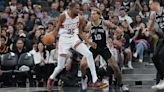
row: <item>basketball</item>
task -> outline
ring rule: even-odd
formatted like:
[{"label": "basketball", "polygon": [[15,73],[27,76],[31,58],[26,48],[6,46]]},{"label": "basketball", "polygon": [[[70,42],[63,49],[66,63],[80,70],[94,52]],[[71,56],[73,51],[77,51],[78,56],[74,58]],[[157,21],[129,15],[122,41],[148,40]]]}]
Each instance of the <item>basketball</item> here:
[{"label": "basketball", "polygon": [[43,42],[45,45],[49,45],[53,44],[54,40],[55,40],[53,35],[51,34],[47,34],[46,35],[45,34],[43,38]]}]

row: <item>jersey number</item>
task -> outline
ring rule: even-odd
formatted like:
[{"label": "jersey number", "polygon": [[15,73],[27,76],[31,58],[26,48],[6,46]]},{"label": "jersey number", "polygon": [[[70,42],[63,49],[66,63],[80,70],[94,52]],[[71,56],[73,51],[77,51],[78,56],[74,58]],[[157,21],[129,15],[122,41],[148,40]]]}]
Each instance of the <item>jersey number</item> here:
[{"label": "jersey number", "polygon": [[96,41],[97,40],[101,40],[102,38],[100,34],[96,34],[98,35],[94,35]]},{"label": "jersey number", "polygon": [[74,29],[68,29],[67,35],[68,34],[73,34],[74,33]]}]

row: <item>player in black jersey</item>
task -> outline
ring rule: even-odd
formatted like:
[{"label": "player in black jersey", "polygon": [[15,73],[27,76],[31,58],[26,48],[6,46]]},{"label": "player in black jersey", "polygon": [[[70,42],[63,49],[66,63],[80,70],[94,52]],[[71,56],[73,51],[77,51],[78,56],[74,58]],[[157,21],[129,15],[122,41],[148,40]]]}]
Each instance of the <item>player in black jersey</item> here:
[{"label": "player in black jersey", "polygon": [[[122,85],[122,78],[121,74],[122,75],[118,65],[117,64],[114,60],[107,46],[107,42],[106,39],[107,41],[106,31],[108,31],[110,27],[111,28],[116,27],[114,28],[118,27],[116,26],[109,21],[108,20],[104,20],[100,18],[101,16],[100,11],[96,8],[91,11],[91,22],[88,22],[86,29],[88,30],[91,37],[92,37],[92,41],[97,45],[90,47],[90,50],[93,54],[93,58],[95,59],[98,55],[101,55],[105,61],[106,61],[108,65],[110,65],[114,72],[115,76],[118,80],[118,83],[122,89],[122,90],[126,91],[130,90],[127,87]],[[84,83],[86,82],[85,69],[87,65],[87,62],[86,64],[85,59],[83,59],[81,63],[81,66],[80,66],[82,73],[83,80],[82,81],[82,86],[86,86],[87,82],[85,85]]]},{"label": "player in black jersey", "polygon": [[160,76],[160,82],[156,85],[151,87],[154,89],[164,89],[164,7],[161,7],[159,2],[155,1],[153,1],[151,7],[152,10],[155,11],[152,15],[151,13],[150,20],[150,29],[149,27],[150,32],[152,32],[153,34],[154,30],[154,22],[157,22],[159,26],[159,31],[157,31],[159,38],[159,40],[157,44],[156,48],[154,52],[154,54],[152,58],[152,60]]}]

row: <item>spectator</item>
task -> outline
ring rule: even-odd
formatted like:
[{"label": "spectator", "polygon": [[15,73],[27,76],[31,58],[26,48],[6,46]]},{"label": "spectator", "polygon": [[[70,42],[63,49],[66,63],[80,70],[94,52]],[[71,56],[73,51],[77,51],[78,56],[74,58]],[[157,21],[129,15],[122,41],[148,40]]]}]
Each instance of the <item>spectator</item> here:
[{"label": "spectator", "polygon": [[14,17],[10,16],[7,20],[6,26],[7,24],[7,26],[12,25],[10,26],[14,25],[15,20]]},{"label": "spectator", "polygon": [[31,0],[27,0],[27,5],[24,6],[23,10],[30,14],[34,13],[33,8],[33,4]]},{"label": "spectator", "polygon": [[59,10],[61,14],[66,8],[67,8],[64,2],[64,0],[60,0],[59,3]]},{"label": "spectator", "polygon": [[35,67],[36,77],[37,78],[36,81],[36,87],[39,87],[39,82],[43,82],[45,85],[45,83],[48,78],[47,73],[47,69],[45,65],[48,61],[49,57],[49,53],[46,49],[43,43],[41,41],[40,43],[39,41],[37,50],[35,54],[33,54],[34,58]]},{"label": "spectator", "polygon": [[8,42],[8,37],[9,39],[8,34],[6,31],[7,30],[2,29],[1,31],[1,35],[5,37],[5,42],[6,46]]},{"label": "spectator", "polygon": [[43,11],[43,18],[41,19],[42,23],[42,25],[46,28],[48,26],[48,22],[52,20],[52,19],[48,14],[48,10],[47,9],[43,9],[42,13]]},{"label": "spectator", "polygon": [[39,5],[34,5],[34,12],[37,18],[43,19],[41,18],[43,18],[42,7]]},{"label": "spectator", "polygon": [[89,4],[87,3],[85,3],[82,5],[83,15],[85,19],[85,20],[89,20],[90,13],[89,8]]},{"label": "spectator", "polygon": [[132,24],[132,25],[133,30],[138,30],[142,23],[143,23],[142,20],[141,16],[139,15],[138,14],[135,18],[135,20]]},{"label": "spectator", "polygon": [[134,3],[129,0],[123,0],[122,5],[121,5],[125,10],[125,12],[129,12],[129,11],[133,4]]},{"label": "spectator", "polygon": [[54,29],[54,25],[52,21],[51,20],[48,24],[48,26],[45,33],[49,33],[53,31]]},{"label": "spectator", "polygon": [[3,11],[1,17],[1,18],[6,19],[8,19],[10,14],[11,10],[9,6],[6,6]]},{"label": "spectator", "polygon": [[55,18],[59,16],[60,14],[59,9],[58,11],[59,7],[59,3],[52,3],[51,5],[51,9],[48,14],[50,16],[53,18]]},{"label": "spectator", "polygon": [[21,54],[26,52],[25,44],[22,38],[18,38],[20,39],[17,39],[16,44],[16,46],[13,46],[12,51],[13,52],[18,55],[18,59],[19,58]]},{"label": "spectator", "polygon": [[17,0],[11,0],[9,3],[9,4],[11,11],[15,11],[17,8],[16,9],[17,5],[16,7],[17,3]]},{"label": "spectator", "polygon": [[30,54],[34,55],[36,53],[38,46],[38,42],[40,41],[35,40],[33,41],[32,42],[32,50],[29,51]]},{"label": "spectator", "polygon": [[139,12],[139,14],[141,17],[142,18],[146,18],[148,21],[150,14],[150,9],[148,5],[146,4],[143,5],[143,10]]},{"label": "spectator", "polygon": [[121,3],[120,1],[116,1],[114,7],[114,15],[119,16],[120,15]]},{"label": "spectator", "polygon": [[143,59],[144,51],[150,47],[150,45],[148,41],[149,36],[149,32],[146,28],[146,26],[143,22],[140,26],[140,27],[136,32],[134,37],[133,38],[136,44],[136,51],[133,56],[134,56],[136,59],[139,54],[139,62],[142,63],[143,61]]},{"label": "spectator", "polygon": [[24,28],[26,32],[28,32],[32,30],[33,28],[33,22],[34,21],[30,20],[30,16],[29,13],[24,13],[23,18],[25,25],[25,27]]},{"label": "spectator", "polygon": [[140,13],[138,12],[142,11],[143,8],[142,8],[140,0],[135,0],[134,4],[133,4],[131,8],[130,6],[130,11],[128,12],[135,12]]},{"label": "spectator", "polygon": [[101,9],[102,17],[106,20],[110,19],[109,18],[108,14],[109,8],[106,8],[104,4],[105,3],[102,3],[99,5],[100,11]]},{"label": "spectator", "polygon": [[0,53],[1,55],[4,54],[8,53],[10,51],[8,46],[7,46],[5,42],[6,42],[6,38],[3,36],[1,36],[0,39]]},{"label": "spectator", "polygon": [[22,17],[23,15],[26,11],[23,10],[23,6],[22,3],[17,3],[16,10],[18,17]]},{"label": "spectator", "polygon": [[127,63],[128,67],[128,68],[133,69],[132,62],[132,53],[130,47],[130,37],[126,32],[124,28],[122,28],[122,25],[120,28],[116,29],[118,34],[115,33],[114,37],[116,37],[114,39],[120,40],[118,41],[122,43],[117,44],[120,45],[118,46],[122,48],[119,50],[123,53],[124,53],[125,58],[124,62],[125,66]]},{"label": "spectator", "polygon": [[[6,45],[11,46],[12,46],[15,41],[16,41],[16,37],[15,30],[13,26],[8,26],[7,33],[8,31],[8,38],[9,36],[8,40],[8,44]],[[10,49],[11,49],[11,48],[10,47]]]},{"label": "spectator", "polygon": [[123,8],[121,9],[120,10],[120,14],[119,18],[120,22],[122,22],[126,20],[130,25],[133,21],[131,17],[127,15],[127,14]]}]

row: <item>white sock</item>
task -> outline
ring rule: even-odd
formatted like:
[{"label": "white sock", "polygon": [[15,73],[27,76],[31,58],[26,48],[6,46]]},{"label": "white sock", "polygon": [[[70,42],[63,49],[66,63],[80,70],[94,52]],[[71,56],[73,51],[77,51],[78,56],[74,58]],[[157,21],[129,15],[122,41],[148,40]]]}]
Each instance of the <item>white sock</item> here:
[{"label": "white sock", "polygon": [[90,52],[87,46],[83,43],[81,43],[81,45],[80,43],[78,47],[77,45],[76,51],[77,51],[85,57],[86,57],[88,66],[91,72],[93,84],[94,83],[98,80],[96,79],[98,79],[95,67],[95,63],[94,62],[92,53]]},{"label": "white sock", "polygon": [[50,77],[48,78],[55,80],[57,75],[63,70],[65,63],[66,58],[61,56],[58,56],[58,61],[57,66],[54,70]]}]

